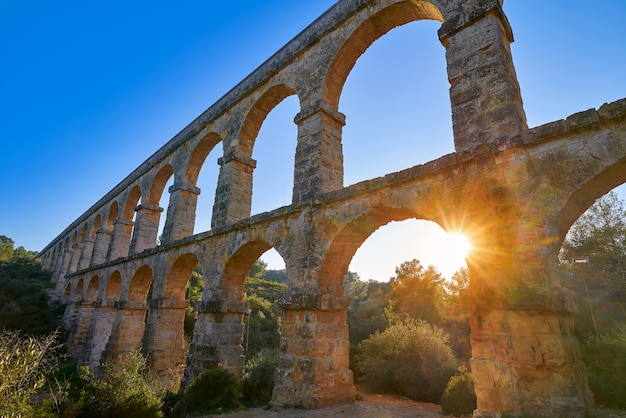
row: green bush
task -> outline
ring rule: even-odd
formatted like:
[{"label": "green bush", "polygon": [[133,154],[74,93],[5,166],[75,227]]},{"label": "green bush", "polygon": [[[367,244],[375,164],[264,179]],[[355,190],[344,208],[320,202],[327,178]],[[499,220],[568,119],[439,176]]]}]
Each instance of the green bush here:
[{"label": "green bush", "polygon": [[422,320],[408,320],[394,324],[381,333],[377,332],[358,345],[355,364],[361,382],[374,391],[384,393],[396,393],[418,401],[433,402],[439,401],[449,379],[455,373],[457,362],[446,336],[441,329],[433,326]]},{"label": "green bush", "polygon": [[591,339],[582,345],[583,359],[587,366],[589,385],[594,394],[596,405],[619,409],[626,409],[626,373],[620,372],[626,370],[626,328],[612,333]]},{"label": "green bush", "polygon": [[471,416],[478,405],[474,389],[474,385],[471,374],[465,366],[461,366],[457,375],[451,377],[441,398],[442,413],[446,415],[463,416]]},{"label": "green bush", "polygon": [[34,395],[45,384],[46,376],[57,367],[56,352],[57,345],[56,341],[57,333],[39,337],[26,336],[17,331],[1,330],[0,335],[0,417],[10,417],[33,416],[34,412],[28,402],[30,396]]},{"label": "green bush", "polygon": [[243,391],[245,403],[251,407],[255,407],[265,405],[269,403],[271,399],[274,385],[274,376],[278,361],[278,350],[267,348],[262,350],[254,357],[246,363],[243,385]]},{"label": "green bush", "polygon": [[72,380],[66,397],[61,404],[61,418],[115,418],[119,417],[154,418],[163,416],[161,410],[164,392],[160,384],[146,375],[146,361],[138,351],[135,351],[114,363],[104,366],[104,378],[100,380],[94,377],[86,366],[79,369],[76,378]]},{"label": "green bush", "polygon": [[231,410],[241,409],[242,405],[239,400],[241,396],[241,385],[231,373],[223,369],[213,369],[198,376],[183,392],[173,411],[174,416],[186,417],[204,415],[214,412],[225,412]]}]

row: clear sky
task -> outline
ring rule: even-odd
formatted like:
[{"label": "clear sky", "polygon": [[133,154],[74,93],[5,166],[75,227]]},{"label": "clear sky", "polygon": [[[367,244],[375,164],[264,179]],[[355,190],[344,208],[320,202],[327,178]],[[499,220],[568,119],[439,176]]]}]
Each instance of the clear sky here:
[{"label": "clear sky", "polygon": [[[235,2],[192,0],[181,2],[154,0],[92,2],[86,1],[0,0],[0,232],[30,250],[39,250],[173,136],[333,4],[331,0],[300,1],[286,0],[242,0]],[[346,185],[422,163],[453,151],[444,51],[435,33],[440,23],[423,21],[396,28],[380,39],[361,57],[347,81],[339,107],[348,119],[343,135]],[[626,96],[626,0],[507,0],[503,5],[516,37],[512,49],[530,127],[534,127]],[[273,110],[262,127],[253,155],[258,162],[253,193],[253,214],[289,204],[296,130],[292,119],[299,109],[293,96]],[[365,279],[388,279],[401,262],[415,258],[444,270],[453,268],[441,259],[431,227],[415,220],[380,228],[358,251],[350,268]],[[202,189],[196,232],[207,230],[217,174],[217,152],[211,154],[198,182]],[[281,267],[273,255],[267,257],[271,269]]]}]

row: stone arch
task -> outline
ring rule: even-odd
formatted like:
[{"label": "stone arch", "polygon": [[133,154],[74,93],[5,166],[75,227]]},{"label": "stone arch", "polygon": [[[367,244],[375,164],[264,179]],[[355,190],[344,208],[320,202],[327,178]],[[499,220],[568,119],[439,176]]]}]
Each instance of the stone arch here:
[{"label": "stone arch", "polygon": [[113,201],[110,206],[103,226],[106,230],[110,231],[113,227],[113,225],[114,221],[118,218],[119,206],[117,201]]},{"label": "stone arch", "polygon": [[80,228],[79,242],[82,243],[88,236],[88,223],[85,223],[81,229]]},{"label": "stone arch", "polygon": [[97,214],[94,219],[90,233],[90,237],[94,239],[96,238],[96,235],[98,230],[101,226],[102,221],[101,220],[101,215]]},{"label": "stone arch", "polygon": [[229,259],[225,266],[219,285],[222,295],[227,298],[229,302],[243,302],[244,286],[245,279],[254,264],[260,256],[272,247],[267,242],[259,240],[254,240],[245,244],[236,251]]},{"label": "stone arch", "polygon": [[144,204],[155,206],[159,205],[165,186],[168,181],[174,172],[173,167],[169,164],[167,164],[161,168],[155,176],[150,187],[147,198]]},{"label": "stone arch", "polygon": [[587,181],[581,184],[579,188],[570,194],[559,211],[557,222],[561,242],[574,222],[594,203],[594,201],[620,185],[626,183],[626,156],[624,156],[617,161],[592,177]]},{"label": "stone arch", "polygon": [[185,168],[183,182],[195,186],[197,183],[200,172],[204,164],[206,159],[210,153],[215,147],[218,144],[222,141],[221,137],[215,132],[211,132],[203,137],[194,148],[187,162],[187,166]]},{"label": "stone arch", "polygon": [[124,202],[122,211],[120,215],[120,219],[127,221],[131,221],[133,218],[135,209],[142,197],[140,185],[135,185],[130,191],[126,197]]},{"label": "stone arch", "polygon": [[120,272],[116,269],[109,277],[106,283],[102,297],[102,300],[108,302],[115,302],[120,300],[121,294],[121,287],[122,281]]},{"label": "stone arch", "polygon": [[331,64],[323,86],[323,99],[335,109],[339,108],[339,100],[344,83],[357,60],[374,41],[392,29],[413,21],[429,19],[443,22],[444,18],[438,7],[428,1],[402,1],[391,4],[372,16],[361,24],[342,45]]},{"label": "stone arch", "polygon": [[257,100],[249,111],[247,115],[241,130],[238,149],[247,156],[251,158],[255,140],[263,122],[272,109],[287,97],[296,94],[296,91],[291,87],[285,84],[281,84],[273,86],[267,91]]},{"label": "stone arch", "polygon": [[125,299],[130,302],[144,303],[147,301],[148,295],[153,279],[153,275],[152,268],[147,265],[143,265],[138,269],[130,280],[128,290]]},{"label": "stone arch", "polygon": [[199,263],[198,257],[192,253],[185,253],[187,254],[180,255],[172,265],[167,276],[166,282],[163,290],[162,297],[178,301],[184,301],[187,283],[193,271]]},{"label": "stone arch", "polygon": [[96,301],[98,297],[99,291],[99,284],[100,284],[98,276],[93,276],[89,281],[85,294],[85,300],[90,301]]},{"label": "stone arch", "polygon": [[417,217],[415,213],[408,209],[386,208],[376,208],[359,216],[347,224],[335,235],[325,256],[320,270],[319,291],[339,296],[343,296],[343,278],[347,274],[350,263],[356,252],[366,239],[380,227],[394,221],[403,221],[411,218],[427,219],[423,217]]}]

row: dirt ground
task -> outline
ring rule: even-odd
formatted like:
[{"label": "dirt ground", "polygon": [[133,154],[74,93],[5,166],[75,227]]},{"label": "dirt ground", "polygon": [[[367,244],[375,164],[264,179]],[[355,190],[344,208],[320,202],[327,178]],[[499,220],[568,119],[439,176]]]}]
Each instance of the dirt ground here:
[{"label": "dirt ground", "polygon": [[406,398],[394,395],[371,394],[359,390],[360,398],[352,404],[348,403],[329,406],[317,410],[294,409],[284,409],[266,410],[262,408],[254,408],[243,411],[238,411],[220,415],[209,415],[213,417],[218,416],[230,418],[329,418],[333,417],[348,418],[412,418],[416,417],[435,418],[449,417],[442,415],[440,405],[416,402]]}]

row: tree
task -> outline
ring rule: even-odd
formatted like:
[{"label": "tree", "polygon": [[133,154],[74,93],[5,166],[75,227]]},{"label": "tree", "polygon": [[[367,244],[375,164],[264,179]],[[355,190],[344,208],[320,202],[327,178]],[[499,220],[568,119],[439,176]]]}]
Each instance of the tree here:
[{"label": "tree", "polygon": [[[573,276],[580,278],[584,276],[586,285],[589,289],[620,290],[626,281],[626,208],[623,201],[618,198],[616,193],[609,192],[594,203],[571,227],[562,246],[560,257],[562,264],[566,270],[572,271],[575,267],[571,260],[575,257],[588,257],[589,264],[584,267],[584,272],[574,272]],[[574,286],[581,285],[574,282]]]},{"label": "tree", "polygon": [[591,335],[598,335],[609,332],[621,323],[626,325],[626,312],[624,302],[626,295],[626,210],[624,202],[613,192],[609,192],[594,203],[571,227],[562,246],[559,256],[564,285],[576,291],[580,300],[579,311],[576,317],[576,333],[583,340]]},{"label": "tree", "polygon": [[10,238],[4,235],[0,235],[0,262],[5,261],[10,261],[13,256],[14,250],[14,241]]},{"label": "tree", "polygon": [[377,332],[359,344],[355,361],[355,371],[360,381],[373,391],[383,393],[396,393],[417,400],[429,402],[438,402],[450,377],[454,374],[457,367],[457,361],[449,345],[447,336],[441,329],[422,320],[408,320],[394,324],[381,333]]},{"label": "tree", "polygon": [[[382,332],[387,327],[388,323],[384,308],[388,301],[388,297],[384,296],[389,294],[390,284],[372,281],[366,282],[360,280],[357,273],[349,272],[344,279],[344,294],[350,298],[351,302],[347,310],[347,321],[349,328],[349,338],[351,346],[355,346],[376,331]],[[386,293],[381,285],[387,288]]]},{"label": "tree", "polygon": [[432,266],[424,267],[419,260],[416,259],[402,263],[395,271],[397,275],[391,279],[392,291],[391,296],[395,312],[402,314],[407,314],[414,318],[420,318],[433,324],[440,325],[441,321],[440,309],[444,292],[443,284],[445,280],[441,274]]},{"label": "tree", "polygon": [[14,416],[19,417],[32,412],[27,400],[44,386],[46,380],[45,376],[56,368],[57,364],[56,353],[57,345],[56,340],[57,336],[56,332],[43,336],[36,337],[24,335],[18,331],[0,330],[0,416],[5,417]]}]

